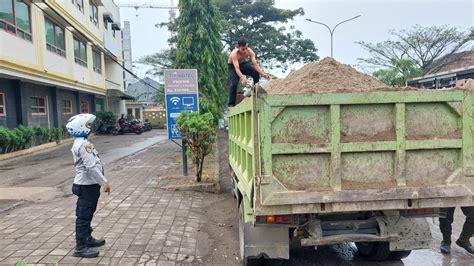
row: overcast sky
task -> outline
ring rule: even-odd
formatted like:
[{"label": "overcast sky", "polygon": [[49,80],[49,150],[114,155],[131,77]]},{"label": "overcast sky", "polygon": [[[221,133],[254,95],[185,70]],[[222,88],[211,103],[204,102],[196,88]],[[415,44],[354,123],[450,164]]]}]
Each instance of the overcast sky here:
[{"label": "overcast sky", "polygon": [[[306,21],[306,18],[325,23],[332,27],[339,22],[357,15],[361,15],[361,17],[338,26],[334,34],[334,56],[338,61],[355,66],[358,62],[356,58],[367,57],[368,53],[354,42],[358,41],[379,42],[390,38],[388,33],[389,29],[408,29],[412,26],[418,24],[423,26],[442,25],[446,24],[464,30],[474,26],[474,0],[448,0],[442,1],[416,0],[412,1],[408,0],[389,1],[385,0],[368,0],[364,1],[350,0],[341,1],[337,0],[326,1],[318,0],[275,0],[277,7],[287,9],[304,8],[305,16],[300,16],[290,23],[303,33],[304,37],[313,40],[318,50],[318,55],[322,58],[330,56],[330,37],[329,32],[325,27]],[[151,9],[141,8],[137,10],[133,8],[121,8],[121,21],[130,21],[132,38],[132,52],[134,60],[146,55],[154,53],[166,48],[169,35],[166,29],[155,28],[155,24],[167,21],[169,17],[169,11],[164,9]],[[172,0],[114,0],[116,4],[141,3],[152,3],[165,6],[169,6]],[[143,76],[144,70],[134,69],[139,76]],[[174,0],[176,6],[179,0]]]}]

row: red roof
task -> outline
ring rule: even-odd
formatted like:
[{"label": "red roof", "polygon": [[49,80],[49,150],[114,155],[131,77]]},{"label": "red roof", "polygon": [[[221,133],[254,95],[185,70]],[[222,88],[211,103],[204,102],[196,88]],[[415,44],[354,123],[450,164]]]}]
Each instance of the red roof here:
[{"label": "red roof", "polygon": [[474,67],[474,50],[470,51],[467,51],[456,53],[442,57],[434,62],[432,67],[430,67],[426,74],[432,74],[449,71],[462,68],[470,67]]}]

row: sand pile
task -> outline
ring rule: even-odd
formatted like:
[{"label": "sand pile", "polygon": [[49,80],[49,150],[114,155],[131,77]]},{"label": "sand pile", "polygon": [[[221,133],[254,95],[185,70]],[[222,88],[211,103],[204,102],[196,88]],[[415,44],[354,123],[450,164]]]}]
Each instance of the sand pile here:
[{"label": "sand pile", "polygon": [[461,89],[470,90],[474,90],[474,79],[463,79],[456,82],[456,87]]},{"label": "sand pile", "polygon": [[287,94],[310,93],[341,92],[350,92],[377,91],[396,90],[377,80],[373,77],[359,72],[349,65],[342,64],[331,58],[326,58],[320,61],[309,63],[298,70],[291,73],[284,79],[274,80],[265,86],[265,90],[270,94]]}]

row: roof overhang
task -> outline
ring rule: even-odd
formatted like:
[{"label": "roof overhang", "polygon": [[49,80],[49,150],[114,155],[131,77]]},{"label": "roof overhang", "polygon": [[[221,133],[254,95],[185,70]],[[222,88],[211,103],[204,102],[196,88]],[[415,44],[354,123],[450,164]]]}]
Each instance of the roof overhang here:
[{"label": "roof overhang", "polygon": [[108,89],[107,92],[107,96],[110,97],[117,97],[124,100],[135,100],[135,97],[132,96],[120,90],[116,89]]}]

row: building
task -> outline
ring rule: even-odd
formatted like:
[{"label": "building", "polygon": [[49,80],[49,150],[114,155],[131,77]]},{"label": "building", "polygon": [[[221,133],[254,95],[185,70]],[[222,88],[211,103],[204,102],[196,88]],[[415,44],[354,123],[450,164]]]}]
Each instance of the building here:
[{"label": "building", "polygon": [[163,85],[156,81],[146,76],[144,79],[136,82],[127,87],[127,93],[133,96],[136,99],[132,101],[127,101],[126,105],[127,109],[127,114],[134,117],[139,119],[143,118],[143,113],[145,109],[163,110],[162,105],[156,102],[155,96],[156,92],[159,88],[163,87]]},{"label": "building", "polygon": [[[130,71],[134,70],[133,69],[132,53],[131,42],[131,33],[130,22],[128,21],[124,21],[124,25],[122,31],[122,38],[123,60],[123,64],[124,68]],[[137,81],[137,79],[133,76],[129,72],[124,70],[123,72],[124,86],[126,92],[128,88],[128,86],[129,86]]]},{"label": "building", "polygon": [[97,111],[109,110],[118,114],[125,112],[125,98],[129,98],[124,92],[121,63],[122,57],[119,10],[112,0],[1,0],[0,9],[0,125],[12,128],[20,124],[31,126],[60,127],[73,115],[84,112],[93,113]]},{"label": "building", "polygon": [[407,81],[407,86],[417,87],[420,88],[435,89],[453,87],[457,86],[461,80],[474,79],[474,51],[464,51],[446,56],[434,62],[433,66],[428,70],[426,75],[421,77],[411,79]]}]

